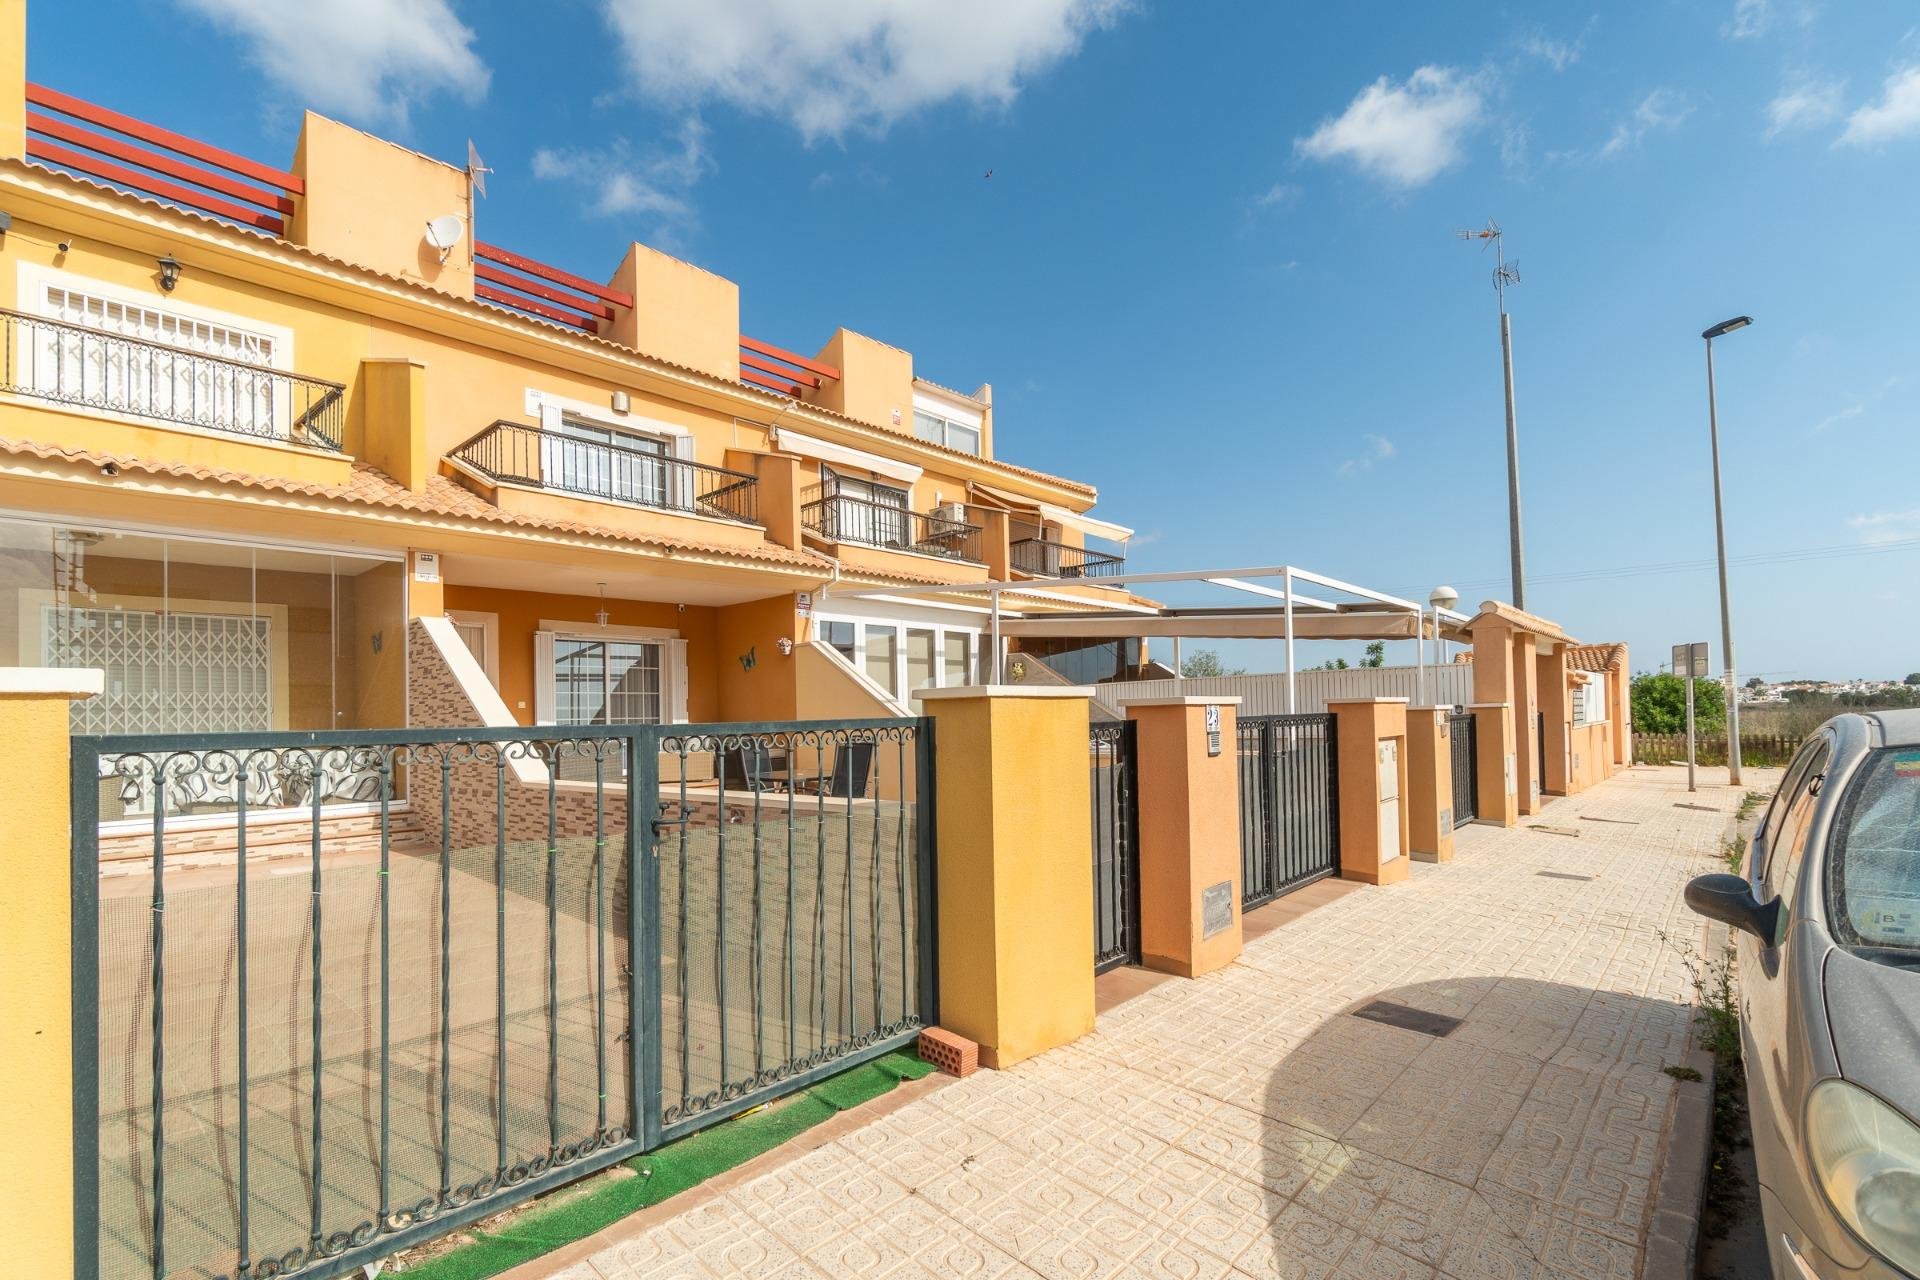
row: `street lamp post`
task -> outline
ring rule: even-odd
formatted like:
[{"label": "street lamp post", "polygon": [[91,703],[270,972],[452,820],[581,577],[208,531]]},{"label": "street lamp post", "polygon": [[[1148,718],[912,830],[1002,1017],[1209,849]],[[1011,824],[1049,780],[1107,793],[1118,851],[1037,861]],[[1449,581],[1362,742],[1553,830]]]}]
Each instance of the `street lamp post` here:
[{"label": "street lamp post", "polygon": [[1724,686],[1726,692],[1729,782],[1736,786],[1742,783],[1742,770],[1736,666],[1730,615],[1720,460],[1712,340],[1749,326],[1753,319],[1743,315],[1726,320],[1703,331],[1702,337],[1705,341],[1718,569],[1718,578],[1724,657]]}]

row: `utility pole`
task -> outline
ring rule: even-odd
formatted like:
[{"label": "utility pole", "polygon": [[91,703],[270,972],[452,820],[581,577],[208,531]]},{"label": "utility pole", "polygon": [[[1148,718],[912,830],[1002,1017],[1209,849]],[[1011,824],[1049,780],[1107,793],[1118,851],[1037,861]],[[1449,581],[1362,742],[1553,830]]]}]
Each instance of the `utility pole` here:
[{"label": "utility pole", "polygon": [[1493,275],[1498,303],[1502,354],[1506,419],[1509,504],[1510,519],[1511,603],[1517,608],[1525,610],[1525,598],[1521,506],[1510,319],[1504,304],[1504,289],[1509,284],[1517,284],[1520,278],[1517,264],[1505,264],[1501,228],[1490,218],[1485,229],[1457,232],[1458,238],[1492,243],[1496,253],[1496,269]]}]

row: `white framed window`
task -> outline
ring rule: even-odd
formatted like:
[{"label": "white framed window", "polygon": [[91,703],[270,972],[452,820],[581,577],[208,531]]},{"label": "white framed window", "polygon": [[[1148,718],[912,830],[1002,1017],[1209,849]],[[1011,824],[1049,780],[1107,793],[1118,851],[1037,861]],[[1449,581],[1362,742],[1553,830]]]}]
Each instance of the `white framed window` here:
[{"label": "white framed window", "polygon": [[23,263],[18,276],[19,309],[53,322],[22,334],[12,383],[32,393],[97,410],[284,439],[296,409],[290,384],[267,373],[291,369],[292,330],[245,317],[186,304],[50,268]]},{"label": "white framed window", "polygon": [[916,437],[921,440],[976,455],[981,453],[981,431],[978,422],[970,423],[946,414],[916,407],[914,414]]},{"label": "white framed window", "polygon": [[907,489],[882,483],[873,479],[847,477],[822,464],[821,479],[822,500],[828,505],[822,533],[830,539],[852,541],[876,546],[905,548],[910,546],[909,511],[910,495]]},{"label": "white framed window", "polygon": [[536,723],[563,726],[686,723],[686,642],[672,633],[640,628],[577,626],[543,621],[535,635],[536,663]]},{"label": "white framed window", "polygon": [[833,649],[896,701],[907,705],[914,691],[929,687],[956,687],[973,683],[974,665],[985,641],[977,628],[928,619],[902,620],[862,619],[851,617],[816,617],[813,634],[816,642]]}]

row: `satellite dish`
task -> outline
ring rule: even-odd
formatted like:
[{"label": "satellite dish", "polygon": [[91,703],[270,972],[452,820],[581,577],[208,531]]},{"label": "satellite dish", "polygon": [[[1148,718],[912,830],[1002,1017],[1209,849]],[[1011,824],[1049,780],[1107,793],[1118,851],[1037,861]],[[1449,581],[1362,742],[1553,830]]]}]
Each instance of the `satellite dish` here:
[{"label": "satellite dish", "polygon": [[483,198],[487,195],[485,175],[493,171],[483,163],[474,143],[470,138],[467,143],[467,172],[472,187]]},{"label": "satellite dish", "polygon": [[439,251],[440,262],[444,264],[451,250],[463,240],[463,219],[456,213],[434,218],[426,224],[425,238],[432,247]]}]

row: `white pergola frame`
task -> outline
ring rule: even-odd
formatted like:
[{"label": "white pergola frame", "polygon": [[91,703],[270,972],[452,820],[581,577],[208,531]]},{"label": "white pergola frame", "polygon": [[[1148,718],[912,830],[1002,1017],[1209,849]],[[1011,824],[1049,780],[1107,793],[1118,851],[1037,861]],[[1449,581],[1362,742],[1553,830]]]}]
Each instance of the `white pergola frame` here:
[{"label": "white pergola frame", "polygon": [[[1210,570],[1160,571],[1103,575],[1097,579],[1044,579],[966,584],[934,584],[878,588],[828,589],[821,594],[845,598],[912,597],[963,594],[988,594],[991,606],[990,637],[995,685],[1003,679],[1004,645],[1001,623],[1001,596],[1006,593],[1041,592],[1055,599],[1064,598],[1046,588],[1063,584],[1108,587],[1197,582],[1282,601],[1283,637],[1285,642],[1287,707],[1291,713],[1295,706],[1295,613],[1336,614],[1347,612],[1339,603],[1298,593],[1294,583],[1301,581],[1386,607],[1379,612],[1409,613],[1415,616],[1416,653],[1421,688],[1425,687],[1427,620],[1431,614],[1433,634],[1439,636],[1443,618],[1457,627],[1470,621],[1470,615],[1389,595],[1291,565],[1278,565]],[[1107,608],[1116,616],[1139,614],[1161,618],[1183,618],[1177,611],[1154,610],[1131,604]],[[1209,638],[1206,617],[1193,617],[1194,629],[1174,635],[1176,658],[1181,637]],[[1277,589],[1259,580],[1280,578],[1281,586]],[[1090,599],[1085,602],[1098,609],[1102,602]]]}]

